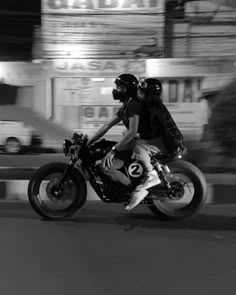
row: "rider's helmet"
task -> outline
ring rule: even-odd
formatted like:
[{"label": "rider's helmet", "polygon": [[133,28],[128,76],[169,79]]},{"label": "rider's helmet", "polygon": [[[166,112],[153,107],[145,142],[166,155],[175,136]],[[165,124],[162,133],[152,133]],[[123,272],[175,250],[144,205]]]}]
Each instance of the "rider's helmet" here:
[{"label": "rider's helmet", "polygon": [[137,95],[138,80],[134,75],[130,74],[121,74],[115,79],[114,83],[116,84],[116,88],[112,90],[113,98],[122,102],[123,102],[127,100],[131,97],[136,97]]}]

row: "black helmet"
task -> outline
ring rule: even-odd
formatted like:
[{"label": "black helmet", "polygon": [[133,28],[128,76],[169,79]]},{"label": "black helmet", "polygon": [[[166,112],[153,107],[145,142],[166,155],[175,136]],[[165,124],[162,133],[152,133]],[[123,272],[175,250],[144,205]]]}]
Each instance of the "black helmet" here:
[{"label": "black helmet", "polygon": [[162,93],[162,84],[159,79],[153,78],[149,78],[145,79],[139,83],[139,88],[145,92],[147,94],[154,94],[160,96]]},{"label": "black helmet", "polygon": [[121,74],[115,79],[114,83],[115,83],[117,88],[112,90],[113,97],[115,100],[119,100],[123,102],[129,98],[132,97],[136,97],[137,95],[138,80],[134,75],[130,74]]}]

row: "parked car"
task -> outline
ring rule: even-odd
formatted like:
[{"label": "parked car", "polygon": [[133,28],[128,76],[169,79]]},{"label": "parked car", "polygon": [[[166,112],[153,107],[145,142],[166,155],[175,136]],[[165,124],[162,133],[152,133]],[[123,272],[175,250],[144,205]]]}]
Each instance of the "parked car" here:
[{"label": "parked car", "polygon": [[27,126],[24,122],[8,120],[1,120],[0,123],[0,146],[3,152],[10,154],[17,154],[22,152],[26,149],[33,146],[40,146],[42,142],[42,140],[41,136],[37,134],[36,130],[32,127],[28,125]]}]

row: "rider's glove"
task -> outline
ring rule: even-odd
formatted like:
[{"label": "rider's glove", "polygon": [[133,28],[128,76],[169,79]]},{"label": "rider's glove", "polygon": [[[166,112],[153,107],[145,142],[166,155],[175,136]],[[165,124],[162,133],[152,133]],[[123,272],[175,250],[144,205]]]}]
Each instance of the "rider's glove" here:
[{"label": "rider's glove", "polygon": [[111,150],[104,158],[102,162],[102,166],[105,168],[109,168],[113,166],[114,157],[115,155],[115,151],[113,150]]}]

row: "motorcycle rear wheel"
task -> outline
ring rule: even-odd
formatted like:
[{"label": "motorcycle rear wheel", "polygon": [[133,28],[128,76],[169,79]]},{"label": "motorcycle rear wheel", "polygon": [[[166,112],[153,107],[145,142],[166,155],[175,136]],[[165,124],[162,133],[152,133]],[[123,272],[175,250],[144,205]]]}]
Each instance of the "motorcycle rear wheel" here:
[{"label": "motorcycle rear wheel", "polygon": [[[163,220],[183,220],[187,219],[192,218],[198,214],[203,208],[206,202],[207,196],[207,183],[205,177],[201,171],[197,167],[190,163],[186,161],[176,161],[168,164],[172,175],[183,175],[189,179],[192,183],[194,191],[191,200],[188,204],[184,204],[181,208],[171,209],[167,207],[168,200],[167,196],[164,198],[153,200],[153,204],[149,206],[149,209],[155,214],[158,219]],[[169,202],[175,202],[170,200]],[[176,186],[176,179],[175,184]],[[180,201],[181,203],[181,196]]]},{"label": "motorcycle rear wheel", "polygon": [[37,214],[46,219],[55,220],[65,219],[66,218],[73,215],[76,211],[82,207],[86,201],[87,191],[86,183],[82,175],[73,167],[69,167],[67,173],[66,178],[62,185],[59,189],[55,190],[57,184],[61,178],[66,167],[66,163],[55,162],[47,164],[41,167],[34,173],[29,182],[28,187],[28,199],[31,206]]}]

